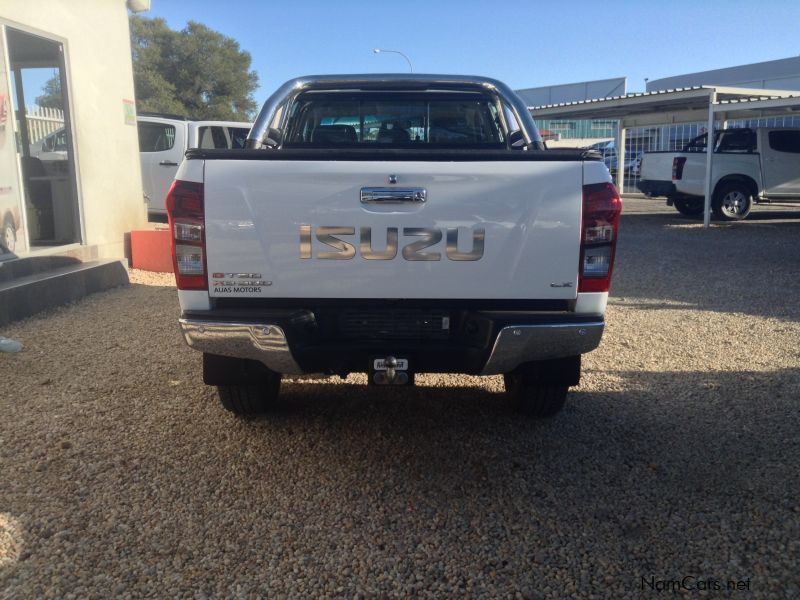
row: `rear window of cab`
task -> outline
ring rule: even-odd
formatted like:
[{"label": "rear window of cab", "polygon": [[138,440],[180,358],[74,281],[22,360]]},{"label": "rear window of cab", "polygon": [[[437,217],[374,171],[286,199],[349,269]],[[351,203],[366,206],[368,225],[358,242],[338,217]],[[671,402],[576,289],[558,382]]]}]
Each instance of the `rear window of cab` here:
[{"label": "rear window of cab", "polygon": [[507,148],[503,124],[494,98],[477,94],[435,94],[421,95],[392,93],[378,94],[309,93],[301,96],[295,101],[289,121],[291,125],[284,139],[284,147],[336,147],[343,146],[400,147],[417,148],[422,147]]}]

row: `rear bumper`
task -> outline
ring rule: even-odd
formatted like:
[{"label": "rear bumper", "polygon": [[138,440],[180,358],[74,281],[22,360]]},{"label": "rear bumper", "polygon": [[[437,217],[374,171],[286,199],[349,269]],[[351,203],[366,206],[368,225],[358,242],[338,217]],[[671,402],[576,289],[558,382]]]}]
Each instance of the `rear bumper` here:
[{"label": "rear bumper", "polygon": [[529,315],[520,316],[518,325],[507,315],[491,322],[491,331],[482,344],[467,343],[462,340],[324,340],[290,339],[294,336],[286,334],[295,326],[280,319],[253,321],[232,321],[187,317],[178,320],[188,346],[205,353],[259,361],[275,372],[293,375],[318,372],[341,373],[365,371],[371,358],[392,355],[409,358],[412,369],[419,372],[455,372],[488,375],[508,373],[524,362],[562,358],[579,355],[593,350],[599,345],[604,328],[603,317],[584,317],[568,316],[557,322],[532,322]]},{"label": "rear bumper", "polygon": [[275,372],[287,374],[303,374],[302,370],[293,357],[283,328],[273,323],[243,323],[181,318],[179,322],[184,338],[190,347],[201,352],[223,356],[255,360],[261,362]]},{"label": "rear bumper", "polygon": [[481,373],[483,375],[490,375],[508,373],[524,362],[562,358],[586,353],[598,347],[604,328],[604,321],[598,320],[584,323],[540,324],[504,327],[498,334],[490,355]]},{"label": "rear bumper", "polygon": [[675,184],[671,181],[657,180],[641,180],[636,183],[639,190],[645,194],[651,196],[667,196],[667,197],[675,195],[677,192]]}]

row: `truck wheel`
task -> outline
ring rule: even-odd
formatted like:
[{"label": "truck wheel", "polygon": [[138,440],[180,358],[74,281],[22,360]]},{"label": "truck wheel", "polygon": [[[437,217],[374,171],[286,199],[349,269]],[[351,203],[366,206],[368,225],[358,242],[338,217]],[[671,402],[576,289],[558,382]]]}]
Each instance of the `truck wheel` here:
[{"label": "truck wheel", "polygon": [[752,193],[748,186],[743,183],[735,181],[721,185],[715,193],[712,205],[715,215],[722,220],[742,220],[748,216],[752,206]]},{"label": "truck wheel", "polygon": [[223,407],[227,410],[238,415],[253,415],[266,413],[273,406],[279,394],[281,379],[280,374],[274,373],[260,385],[245,384],[239,385],[223,385],[217,386],[218,394]]},{"label": "truck wheel", "polygon": [[552,417],[564,407],[569,385],[557,383],[546,383],[534,380],[523,370],[518,369],[517,371],[504,375],[506,392],[512,407],[517,411],[525,415],[536,418]]},{"label": "truck wheel", "polygon": [[275,401],[279,393],[281,378],[281,374],[274,372],[258,361],[203,353],[203,380],[205,384],[216,386],[220,400],[224,408],[234,413],[242,415],[265,413]]},{"label": "truck wheel", "polygon": [[703,198],[675,198],[673,201],[674,206],[678,211],[680,213],[687,216],[696,216],[702,214],[704,209],[704,202]]}]

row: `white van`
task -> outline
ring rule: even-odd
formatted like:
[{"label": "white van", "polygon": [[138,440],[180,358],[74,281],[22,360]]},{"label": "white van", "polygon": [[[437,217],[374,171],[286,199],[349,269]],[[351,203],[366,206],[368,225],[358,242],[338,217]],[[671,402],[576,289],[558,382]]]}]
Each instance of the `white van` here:
[{"label": "white van", "polygon": [[141,167],[145,200],[148,205],[148,215],[151,220],[164,220],[166,216],[165,198],[185,153],[189,148],[218,149],[244,148],[244,143],[252,124],[244,122],[210,121],[190,121],[183,117],[168,115],[153,115],[144,113],[137,116]]}]

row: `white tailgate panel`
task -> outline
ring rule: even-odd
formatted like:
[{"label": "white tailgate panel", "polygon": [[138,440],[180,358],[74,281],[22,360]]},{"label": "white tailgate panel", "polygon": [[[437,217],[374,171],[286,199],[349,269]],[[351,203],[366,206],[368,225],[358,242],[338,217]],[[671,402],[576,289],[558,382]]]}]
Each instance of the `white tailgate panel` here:
[{"label": "white tailgate panel", "polygon": [[[233,160],[206,160],[204,169],[209,287],[211,297],[322,298],[571,299],[576,297],[582,194],[582,162],[400,162]],[[364,205],[360,200],[361,187],[426,188],[427,200],[424,204]],[[404,235],[403,228],[435,228],[443,231],[441,242],[423,251],[440,253],[440,261],[413,261],[403,258],[402,248],[420,238]],[[354,258],[343,260],[319,259],[318,253],[334,250],[316,239],[316,227],[353,227],[356,234],[336,236],[357,248]],[[460,228],[458,250],[466,253],[472,249],[473,229],[485,229],[484,253],[478,261],[449,261],[445,241],[447,228]],[[364,260],[358,247],[361,227],[371,227],[373,250],[379,252],[386,248],[387,228],[398,229],[398,254],[391,260]],[[312,226],[312,258],[301,258],[300,226]],[[221,285],[219,281],[230,283],[235,275],[243,280],[271,282],[263,285]],[[389,174],[398,176],[395,186],[388,183]]]}]

